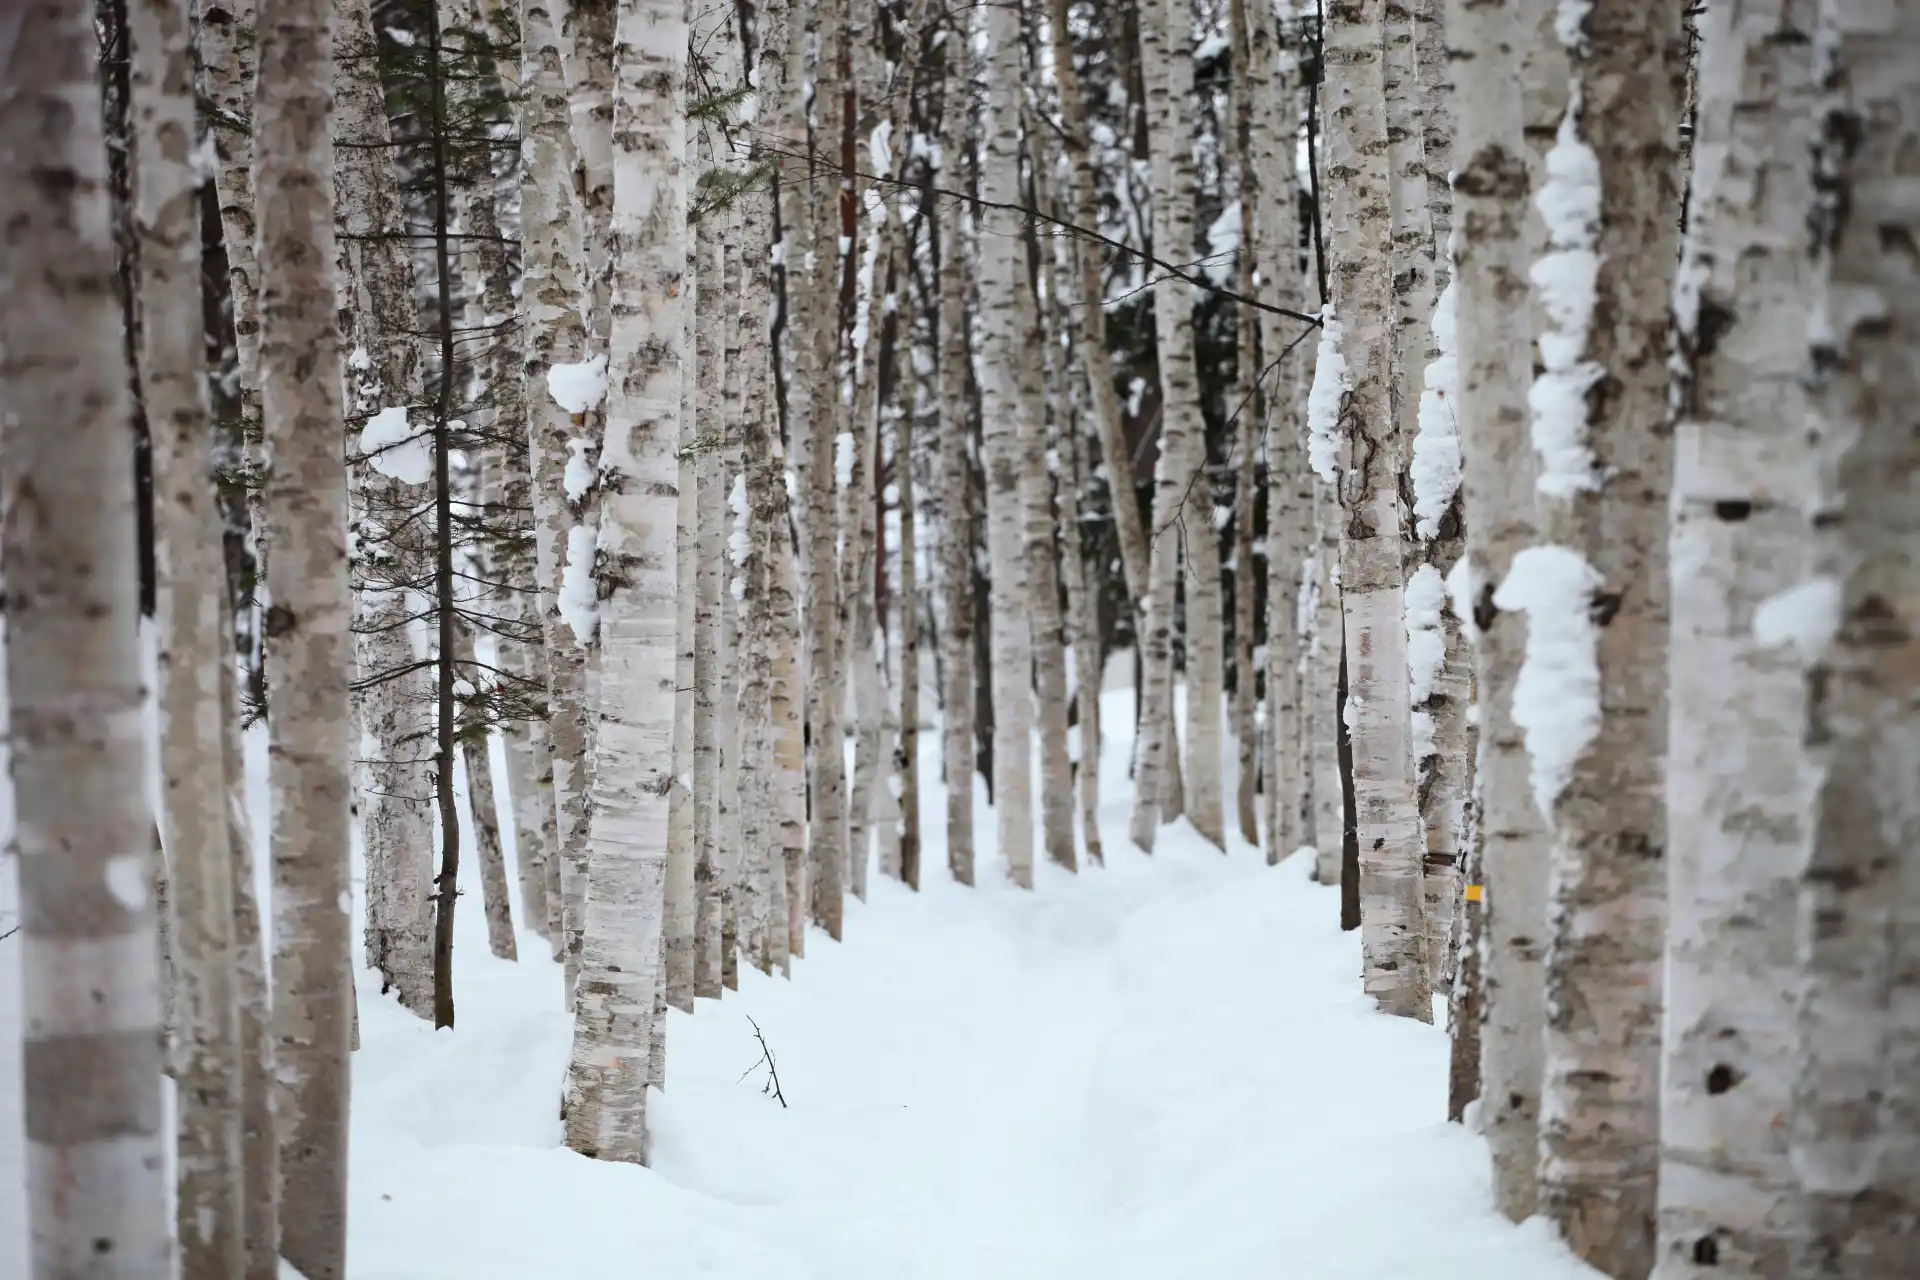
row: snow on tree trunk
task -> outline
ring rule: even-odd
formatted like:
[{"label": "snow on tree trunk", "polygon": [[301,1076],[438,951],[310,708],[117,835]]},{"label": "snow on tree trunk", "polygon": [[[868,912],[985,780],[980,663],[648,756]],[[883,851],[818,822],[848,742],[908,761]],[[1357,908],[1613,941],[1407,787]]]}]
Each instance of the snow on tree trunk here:
[{"label": "snow on tree trunk", "polygon": [[646,1152],[645,1104],[650,1076],[658,1070],[653,1033],[660,990],[672,748],[677,522],[684,330],[682,293],[687,265],[685,76],[688,34],[683,5],[659,0],[621,0],[615,46],[611,404],[604,464],[621,479],[602,504],[597,549],[606,596],[598,629],[601,660],[583,939],[566,1110],[567,1146],[599,1159],[643,1164]]},{"label": "snow on tree trunk", "polygon": [[168,856],[171,966],[178,1019],[171,1071],[177,1086],[175,1232],[184,1273],[233,1276],[243,1267],[241,1064],[238,1021],[233,864],[226,810],[229,783],[222,743],[234,709],[222,696],[221,668],[232,661],[222,527],[210,470],[214,429],[206,386],[191,50],[187,7],[175,0],[137,0],[127,8],[135,144],[133,149],[141,394],[152,441],[157,597],[159,751],[167,764],[159,831]]},{"label": "snow on tree trunk", "polygon": [[1804,428],[1810,411],[1801,384],[1811,271],[1802,247],[1813,176],[1803,130],[1814,103],[1810,43],[1779,37],[1813,30],[1815,0],[1779,0],[1743,8],[1711,6],[1704,15],[1689,229],[1675,301],[1681,359],[1671,543],[1673,577],[1667,807],[1667,886],[1673,910],[1666,941],[1657,1268],[1661,1280],[1690,1280],[1727,1274],[1788,1275],[1800,1187],[1773,1119],[1790,1107],[1795,1043],[1790,994],[1799,983],[1794,951],[1799,873],[1811,848],[1812,778],[1800,733],[1807,707],[1802,669],[1793,654],[1760,644],[1752,628],[1756,610],[1812,573],[1803,521],[1814,497]]},{"label": "snow on tree trunk", "polygon": [[[165,1275],[170,1265],[161,1123],[162,1020],[155,906],[149,887],[153,855],[140,660],[132,437],[115,270],[105,145],[94,77],[99,52],[90,6],[42,3],[12,8],[0,61],[1,225],[0,383],[8,406],[0,443],[6,509],[0,537],[7,578],[7,677],[21,918],[26,1208],[31,1230],[30,1265],[35,1276]],[[224,587],[216,571],[203,585],[211,599]]]},{"label": "snow on tree trunk", "polygon": [[432,560],[420,513],[432,471],[431,443],[423,425],[409,424],[409,409],[420,397],[418,325],[408,244],[390,231],[400,225],[401,205],[371,15],[365,0],[344,0],[336,6],[334,121],[339,142],[335,174],[341,269],[336,280],[343,318],[352,324],[348,376],[353,492],[352,559],[357,692],[354,699],[360,742],[357,789],[367,873],[367,960],[408,1010],[423,1018],[432,1016],[433,672],[418,654],[411,624],[421,600],[408,584],[418,582]]},{"label": "snow on tree trunk", "polygon": [[1915,715],[1916,560],[1920,560],[1920,513],[1912,490],[1920,459],[1913,428],[1920,315],[1910,246],[1920,230],[1910,163],[1920,139],[1920,15],[1910,6],[1822,0],[1813,37],[1818,95],[1814,159],[1812,320],[1803,365],[1812,400],[1815,491],[1810,508],[1811,577],[1763,603],[1753,619],[1757,640],[1797,644],[1809,671],[1802,739],[1815,747],[1813,847],[1800,875],[1798,1040],[1787,1140],[1793,1168],[1810,1201],[1791,1275],[1802,1277],[1896,1280],[1920,1269],[1920,1238],[1912,1228],[1920,1206],[1920,1033],[1914,996],[1920,985],[1913,939],[1920,898],[1912,851],[1920,837],[1920,801],[1913,784],[1920,755],[1920,716]]},{"label": "snow on tree trunk", "polygon": [[1543,537],[1516,557],[1494,596],[1497,607],[1527,613],[1527,644],[1513,698],[1513,717],[1525,732],[1533,791],[1551,827],[1545,1052],[1540,1122],[1540,1209],[1558,1224],[1575,1252],[1611,1275],[1644,1276],[1653,1263],[1666,837],[1661,795],[1666,732],[1667,498],[1672,470],[1671,441],[1650,425],[1666,421],[1667,341],[1680,200],[1673,149],[1679,136],[1685,48],[1679,9],[1600,0],[1589,9],[1559,11],[1555,32],[1570,54],[1570,96],[1534,202],[1545,221],[1549,246],[1529,271],[1546,319],[1537,339],[1541,368],[1529,393]]},{"label": "snow on tree trunk", "polygon": [[1323,479],[1338,479],[1343,523],[1338,556],[1349,689],[1342,717],[1351,736],[1366,990],[1385,1012],[1429,1022],[1432,1017],[1422,898],[1422,836],[1411,764],[1402,560],[1407,542],[1399,489],[1408,445],[1391,401],[1388,372],[1393,346],[1389,245],[1392,200],[1385,112],[1382,0],[1344,0],[1326,6],[1327,244],[1332,295],[1310,407],[1310,460]]},{"label": "snow on tree trunk", "polygon": [[[1408,644],[1413,766],[1423,830],[1423,903],[1428,971],[1434,990],[1447,990],[1454,903],[1458,886],[1458,829],[1465,776],[1467,673],[1459,622],[1447,613],[1444,577],[1459,553],[1459,524],[1453,500],[1458,488],[1459,464],[1456,420],[1452,412],[1452,365],[1443,360],[1440,344],[1451,318],[1436,309],[1436,259],[1444,259],[1445,244],[1436,241],[1425,127],[1431,98],[1419,81],[1418,31],[1409,10],[1388,9],[1385,73],[1394,246],[1393,409],[1404,440],[1413,492],[1414,545],[1408,560],[1404,602]],[[1450,354],[1452,334],[1444,336]]]},{"label": "snow on tree trunk", "polygon": [[585,871],[589,722],[585,700],[586,654],[595,622],[593,510],[598,501],[599,407],[605,391],[605,357],[588,357],[588,333],[579,308],[584,282],[583,214],[572,193],[573,145],[569,129],[561,41],[550,9],[531,0],[521,6],[522,80],[526,92],[522,131],[523,307],[525,311],[525,398],[528,411],[536,539],[549,699],[548,739],[556,836],[548,883],[552,941],[566,968],[565,989],[569,1003],[578,968]]},{"label": "snow on tree trunk", "polygon": [[263,505],[274,554],[268,566],[267,669],[276,712],[269,719],[272,888],[272,1022],[277,1074],[276,1127],[280,1142],[281,1256],[311,1280],[345,1280],[349,1057],[352,1026],[349,851],[352,734],[347,472],[342,460],[343,374],[337,308],[332,146],[327,132],[331,82],[332,6],[323,0],[263,0],[258,10],[258,70],[253,119],[260,283],[263,432],[268,469]]},{"label": "snow on tree trunk", "polygon": [[1028,462],[1025,442],[1038,428],[1020,386],[1019,371],[1029,334],[1023,323],[1020,295],[1028,286],[1017,207],[1022,203],[1020,176],[1020,102],[1022,67],[1019,11],[1011,6],[989,8],[984,20],[986,103],[980,178],[981,191],[979,264],[981,359],[977,369],[982,405],[982,465],[986,474],[986,511],[992,663],[994,794],[999,848],[1012,883],[1027,889],[1033,884],[1032,769],[1030,740],[1033,721],[1031,600],[1023,471]]},{"label": "snow on tree trunk", "polygon": [[1466,552],[1448,576],[1455,615],[1472,623],[1479,732],[1477,776],[1481,902],[1486,1010],[1480,1057],[1481,1125],[1492,1153],[1496,1205],[1516,1222],[1532,1214],[1536,1203],[1537,1125],[1543,1049],[1547,852],[1543,821],[1529,790],[1524,742],[1511,710],[1525,635],[1524,618],[1503,616],[1493,598],[1515,555],[1536,539],[1533,482],[1537,467],[1525,431],[1532,364],[1526,306],[1528,246],[1536,236],[1529,222],[1532,154],[1522,132],[1524,102],[1530,119],[1539,95],[1521,88],[1549,78],[1538,65],[1559,59],[1559,50],[1542,48],[1534,13],[1451,0],[1446,14],[1447,36],[1460,90],[1455,100],[1455,274],[1463,479],[1468,521]]}]

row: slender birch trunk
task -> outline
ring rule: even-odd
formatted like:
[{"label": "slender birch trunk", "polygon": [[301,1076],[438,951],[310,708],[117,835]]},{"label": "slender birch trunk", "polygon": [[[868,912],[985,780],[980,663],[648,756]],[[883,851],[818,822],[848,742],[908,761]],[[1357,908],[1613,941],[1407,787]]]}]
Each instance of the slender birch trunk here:
[{"label": "slender birch trunk", "polygon": [[[499,959],[518,960],[500,826],[502,811],[496,802],[485,719],[460,726],[461,760],[467,780],[468,810],[482,892],[482,902],[490,953]],[[467,673],[461,677],[478,687],[483,679],[476,659],[473,626],[462,618],[456,634],[455,666]],[[484,578],[489,575],[474,566],[474,576]]]},{"label": "slender birch trunk", "polygon": [[1546,841],[1542,819],[1529,791],[1524,743],[1511,707],[1526,634],[1522,616],[1505,617],[1494,598],[1516,555],[1536,539],[1533,490],[1537,464],[1526,436],[1526,400],[1532,365],[1526,303],[1532,155],[1523,133],[1524,78],[1541,59],[1536,15],[1514,6],[1486,6],[1451,0],[1446,15],[1448,45],[1460,91],[1455,101],[1455,275],[1459,324],[1460,420],[1468,526],[1466,552],[1448,578],[1455,613],[1471,623],[1479,725],[1477,780],[1486,1015],[1480,1053],[1480,1123],[1493,1156],[1495,1204],[1517,1222],[1535,1209],[1538,1126],[1545,1012]]},{"label": "slender birch trunk", "polygon": [[1920,882],[1911,853],[1920,834],[1920,809],[1913,782],[1920,751],[1920,717],[1915,714],[1916,576],[1920,539],[1913,485],[1920,463],[1913,427],[1920,320],[1910,247],[1920,229],[1910,161],[1920,140],[1920,87],[1912,73],[1920,50],[1920,16],[1911,7],[1822,0],[1813,42],[1819,98],[1813,152],[1816,186],[1808,214],[1814,249],[1812,311],[1805,362],[1813,411],[1816,490],[1810,512],[1813,576],[1756,613],[1755,629],[1777,640],[1782,630],[1806,645],[1808,703],[1802,736],[1816,750],[1813,846],[1800,881],[1798,1041],[1788,1131],[1788,1152],[1809,1201],[1791,1276],[1896,1280],[1920,1268],[1920,1238],[1912,1228],[1920,1206],[1920,1031],[1914,921],[1920,918]]},{"label": "slender birch trunk", "polygon": [[599,629],[601,662],[584,931],[566,1117],[568,1147],[599,1159],[644,1164],[646,1090],[659,1068],[654,1033],[662,963],[669,788],[672,782],[674,626],[677,568],[672,541],[677,522],[684,330],[681,295],[687,265],[685,76],[688,36],[684,6],[660,0],[621,0],[614,46],[613,326],[609,375],[612,420],[625,427],[608,435],[605,461],[623,480],[602,505],[597,551],[609,588]]},{"label": "slender birch trunk", "polygon": [[1801,1188],[1774,1118],[1789,1110],[1793,1080],[1798,875],[1812,849],[1812,773],[1800,733],[1808,708],[1801,664],[1755,638],[1756,611],[1812,574],[1802,515],[1816,503],[1804,426],[1811,411],[1801,381],[1812,269],[1803,247],[1813,174],[1803,132],[1814,107],[1813,47],[1815,0],[1772,0],[1766,4],[1709,7],[1701,26],[1700,97],[1686,245],[1674,302],[1681,357],[1671,536],[1672,597],[1667,784],[1667,893],[1673,909],[1666,940],[1657,1275],[1663,1280],[1692,1280],[1728,1273],[1788,1276]]},{"label": "slender birch trunk", "polygon": [[[1242,412],[1258,412],[1268,474],[1266,548],[1267,567],[1266,710],[1268,745],[1264,784],[1268,809],[1267,855],[1270,865],[1313,843],[1314,758],[1309,751],[1316,706],[1306,695],[1319,584],[1313,542],[1316,479],[1305,460],[1300,410],[1311,372],[1311,332],[1275,312],[1261,311],[1257,317],[1258,359],[1254,376],[1264,378],[1255,398]],[[1277,46],[1275,25],[1264,11],[1248,24],[1246,61],[1251,112],[1247,156],[1241,167],[1244,235],[1250,233],[1260,298],[1272,305],[1301,309],[1298,188],[1294,167],[1295,141],[1299,132],[1299,64],[1290,50]]]},{"label": "slender birch trunk", "polygon": [[[1667,389],[1667,331],[1677,245],[1677,147],[1684,76],[1684,42],[1679,9],[1599,0],[1578,24],[1556,20],[1572,66],[1569,100],[1536,202],[1546,221],[1550,248],[1530,272],[1547,318],[1538,343],[1543,368],[1530,391],[1543,541],[1515,558],[1495,603],[1528,614],[1527,652],[1515,690],[1514,717],[1526,732],[1534,793],[1552,828],[1540,1178],[1541,1210],[1558,1224],[1575,1252],[1612,1276],[1644,1277],[1652,1267],[1657,1164],[1661,962],[1665,921],[1664,822],[1660,801],[1666,718],[1666,505],[1672,469],[1671,443],[1661,429]],[[1604,378],[1606,396],[1588,394]]]},{"label": "slender birch trunk", "polygon": [[1021,393],[1018,372],[1030,334],[1023,324],[1020,297],[1027,286],[1018,215],[1007,211],[1021,204],[1019,110],[1022,68],[1019,11],[1010,5],[991,8],[984,19],[987,90],[981,175],[980,299],[981,357],[978,373],[982,402],[982,464],[985,470],[992,656],[994,787],[998,843],[1010,880],[1026,889],[1033,884],[1033,847],[1031,733],[1033,724],[1031,598],[1022,471],[1027,464],[1024,441],[1033,434],[1032,409]]},{"label": "slender birch trunk", "polygon": [[[680,427],[675,534],[673,540],[676,580],[687,587],[674,593],[674,644],[673,705],[663,929],[664,964],[661,982],[667,1004],[692,1012],[697,900],[696,871],[699,838],[698,797],[710,797],[712,788],[696,789],[708,777],[696,778],[696,736],[701,736],[698,685],[702,670],[696,653],[701,644],[699,512],[699,423],[697,419],[697,318],[701,282],[697,250],[684,255],[682,284],[679,399]],[[695,247],[697,226],[686,227],[686,247]],[[703,769],[711,773],[711,751]],[[710,748],[711,719],[705,729]]]},{"label": "slender birch trunk", "polygon": [[281,1255],[310,1280],[345,1280],[346,1162],[352,997],[349,945],[349,872],[351,605],[347,568],[347,479],[339,441],[344,373],[336,315],[332,148],[327,130],[331,93],[332,7],[323,0],[262,0],[258,18],[259,73],[253,114],[262,328],[261,365],[267,475],[264,508],[274,554],[269,563],[268,674],[277,709],[269,721],[272,811],[273,1022],[278,1086],[275,1101],[281,1176]]},{"label": "slender birch trunk", "polygon": [[[1135,805],[1130,832],[1135,843],[1150,852],[1158,825],[1180,815],[1184,807],[1173,779],[1179,768],[1180,743],[1173,721],[1172,629],[1182,522],[1205,453],[1193,356],[1192,309],[1184,287],[1164,281],[1153,289],[1162,403],[1147,593],[1140,604],[1144,616]],[[1193,170],[1190,126],[1183,123],[1191,106],[1191,22],[1175,15],[1166,0],[1157,0],[1140,15],[1140,53],[1145,72],[1153,156],[1153,239],[1164,252],[1177,260],[1192,241]],[[1217,814],[1217,762],[1213,774]]]},{"label": "slender birch trunk", "polygon": [[162,1016],[155,904],[149,890],[153,851],[142,714],[132,438],[111,236],[106,150],[94,79],[98,51],[90,7],[43,2],[12,9],[0,69],[7,91],[0,99],[0,221],[8,230],[0,246],[0,395],[9,407],[0,437],[0,473],[7,477],[0,546],[7,573],[7,666],[23,950],[25,1171],[32,1275],[50,1280],[108,1274],[163,1275],[170,1266],[161,1126]]},{"label": "slender birch trunk", "polygon": [[[975,648],[973,588],[974,556],[970,494],[970,365],[968,273],[963,204],[949,196],[935,207],[938,248],[938,367],[939,437],[936,450],[936,487],[940,528],[939,540],[942,739],[943,772],[947,794],[946,830],[949,866],[954,879],[965,886],[975,884],[974,827]],[[962,17],[943,48],[946,65],[940,136],[941,171],[935,176],[947,190],[962,190],[960,159],[965,153],[970,21]]]},{"label": "slender birch trunk", "polygon": [[244,1259],[241,1084],[232,853],[225,809],[229,786],[222,749],[226,722],[235,710],[222,698],[221,667],[231,661],[222,524],[212,483],[213,427],[207,393],[201,288],[199,208],[193,164],[195,130],[189,14],[177,0],[140,0],[128,7],[134,142],[137,287],[144,318],[139,330],[141,394],[151,434],[158,592],[160,750],[167,766],[159,832],[168,856],[171,956],[179,1021],[172,1069],[178,1091],[175,1221],[184,1273],[238,1276]]},{"label": "slender birch trunk", "polygon": [[[832,199],[838,185],[820,159],[840,132],[828,128],[838,118],[844,9],[836,0],[816,4],[811,25],[789,30],[791,59],[812,82],[812,100],[823,104],[810,137],[808,180],[788,189],[794,194],[782,212],[783,226],[795,228],[805,252],[804,270],[788,262],[789,331],[794,334],[795,376],[786,383],[793,438],[803,441],[800,491],[805,495],[805,676],[806,720],[810,736],[806,916],[837,941],[842,935],[848,847],[848,804],[844,741],[845,681],[838,654],[844,605],[841,597],[836,513],[837,425],[838,214]],[[780,106],[789,139],[799,138],[803,94]]]},{"label": "slender birch trunk", "polygon": [[[1120,402],[1114,386],[1106,331],[1105,298],[1099,253],[1079,237],[1069,237],[1068,251],[1075,273],[1080,309],[1081,339],[1079,349],[1088,386],[1090,408],[1109,485],[1125,583],[1129,598],[1138,603],[1148,599],[1150,573],[1148,536],[1139,508],[1132,452],[1127,443]],[[1090,147],[1086,103],[1073,57],[1068,0],[1049,0],[1048,24],[1062,125],[1061,143],[1070,166],[1065,206],[1069,222],[1082,227],[1099,226],[1098,175]]]},{"label": "slender birch trunk", "polygon": [[[1343,527],[1338,550],[1348,675],[1344,720],[1351,734],[1366,988],[1385,1012],[1429,1022],[1432,1017],[1422,898],[1422,842],[1409,743],[1407,646],[1402,562],[1406,541],[1399,489],[1408,446],[1393,407],[1387,375],[1393,344],[1388,244],[1393,200],[1384,89],[1383,4],[1380,0],[1342,0],[1326,5],[1328,250],[1333,299],[1314,394],[1337,402],[1337,441],[1313,442],[1331,473],[1327,452],[1338,451]],[[1330,350],[1345,370],[1338,383],[1323,386]]]},{"label": "slender birch trunk", "polygon": [[697,565],[695,585],[694,858],[693,994],[718,999],[721,989],[720,958],[725,905],[720,880],[720,843],[722,756],[723,605],[725,445],[728,429],[721,404],[727,324],[722,249],[724,212],[711,211],[694,226],[700,280],[695,292],[696,334],[695,472]]},{"label": "slender birch trunk", "polygon": [[[1256,618],[1254,582],[1256,499],[1262,394],[1257,315],[1251,305],[1235,304],[1236,377],[1228,402],[1234,442],[1232,464],[1235,479],[1233,517],[1233,555],[1234,685],[1231,712],[1236,752],[1235,820],[1242,840],[1257,847],[1261,840],[1258,813],[1261,735],[1257,725],[1257,684],[1254,659]],[[1255,94],[1259,91],[1245,0],[1229,0],[1228,13],[1234,80],[1231,90],[1231,142],[1241,235],[1235,258],[1235,290],[1246,298],[1259,296],[1253,241],[1258,219],[1259,176],[1253,139]]]},{"label": "slender birch trunk", "polygon": [[557,33],[572,148],[569,170],[579,201],[583,255],[577,270],[575,302],[596,349],[604,348],[610,333],[611,216],[614,197],[615,30],[619,0],[559,0]]},{"label": "slender birch trunk", "polygon": [[1023,282],[1018,298],[1018,322],[1023,333],[1020,372],[1029,436],[1017,443],[1022,455],[1020,474],[1024,511],[1033,661],[1034,716],[1040,767],[1040,802],[1043,845],[1049,860],[1072,871],[1078,868],[1074,837],[1074,785],[1068,738],[1067,641],[1060,592],[1060,551],[1055,540],[1059,525],[1054,510],[1055,473],[1048,460],[1059,456],[1047,447],[1048,396],[1045,375],[1046,343],[1035,295]]},{"label": "slender birch trunk", "polygon": [[[339,145],[335,172],[340,264],[336,281],[343,320],[351,324],[349,378],[351,421],[360,429],[353,448],[353,568],[359,811],[367,872],[367,961],[408,1010],[423,1018],[432,1016],[433,675],[417,652],[409,623],[419,603],[409,585],[427,571],[433,553],[419,517],[432,468],[407,420],[421,396],[419,327],[408,243],[394,234],[401,223],[401,203],[370,8],[364,0],[342,0],[336,5],[334,127]],[[384,425],[397,415],[398,430]]]},{"label": "slender birch trunk", "polygon": [[536,540],[544,619],[549,703],[548,737],[556,829],[557,875],[549,875],[549,923],[558,956],[565,962],[567,1001],[577,980],[586,864],[588,757],[590,729],[586,700],[586,652],[595,622],[593,511],[598,502],[599,412],[606,367],[590,358],[588,329],[581,305],[585,283],[584,216],[572,195],[573,154],[561,40],[550,8],[529,0],[521,5],[523,113],[522,150],[523,306],[525,310],[524,393],[528,407]]}]

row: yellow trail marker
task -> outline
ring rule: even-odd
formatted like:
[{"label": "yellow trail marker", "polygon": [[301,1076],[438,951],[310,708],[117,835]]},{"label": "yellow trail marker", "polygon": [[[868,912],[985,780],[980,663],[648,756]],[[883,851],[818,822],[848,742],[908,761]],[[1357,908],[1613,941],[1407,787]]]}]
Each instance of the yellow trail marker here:
[{"label": "yellow trail marker", "polygon": [[1480,902],[1483,898],[1483,886],[1475,884],[1470,884],[1465,887],[1465,899],[1470,902]]}]

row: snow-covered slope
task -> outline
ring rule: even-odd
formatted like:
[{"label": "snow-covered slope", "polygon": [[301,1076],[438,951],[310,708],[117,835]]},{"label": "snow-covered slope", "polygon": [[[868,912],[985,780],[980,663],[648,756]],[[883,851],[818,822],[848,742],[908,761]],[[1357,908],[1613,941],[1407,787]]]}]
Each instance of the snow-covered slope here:
[{"label": "snow-covered slope", "polygon": [[[1535,1228],[1515,1229],[1492,1213],[1480,1142],[1443,1121],[1447,1046],[1443,1032],[1372,1014],[1360,993],[1357,936],[1339,934],[1334,891],[1309,884],[1301,861],[1273,868],[1244,846],[1223,857],[1178,826],[1151,859],[1125,845],[1124,754],[1110,742],[1107,841],[1113,863],[1075,877],[1045,867],[1034,895],[1000,885],[982,849],[983,887],[965,891],[947,881],[939,832],[929,832],[927,891],[917,897],[875,875],[873,902],[850,905],[845,944],[814,934],[791,982],[745,973],[741,992],[670,1018],[668,1089],[653,1105],[653,1168],[598,1165],[561,1150],[557,1109],[569,1035],[555,966],[535,958],[511,965],[488,957],[476,900],[462,907],[458,1032],[437,1034],[362,985],[363,1048],[355,1067],[352,1257],[355,1280],[631,1280],[1132,1280],[1565,1280],[1593,1276]],[[773,1049],[787,1106],[767,1097],[754,1021]],[[942,813],[935,758],[927,761],[926,813]],[[1130,724],[1127,693],[1109,695],[1109,725]]]}]

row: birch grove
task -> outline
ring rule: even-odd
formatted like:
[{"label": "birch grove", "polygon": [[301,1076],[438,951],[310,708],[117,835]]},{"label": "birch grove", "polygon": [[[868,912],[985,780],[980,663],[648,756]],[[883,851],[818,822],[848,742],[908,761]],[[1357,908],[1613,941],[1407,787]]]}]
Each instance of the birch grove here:
[{"label": "birch grove", "polygon": [[[1915,444],[1920,16],[1870,0],[1324,0],[1030,0],[980,8],[771,0],[703,8],[650,0],[202,0],[31,1],[0,14],[0,431],[9,708],[21,953],[32,1277],[358,1275],[366,1153],[348,1153],[357,1072],[388,1070],[408,1026],[433,1053],[431,1117],[459,1112],[493,1025],[454,1024],[455,993],[507,982],[546,992],[549,1135],[577,1164],[685,1161],[687,1131],[656,1122],[689,1017],[708,1035],[779,981],[848,970],[890,913],[943,896],[989,913],[1108,893],[1140,859],[1253,870],[1339,922],[1359,1010],[1447,1050],[1446,1113],[1486,1145],[1492,1206],[1613,1280],[1901,1280],[1920,1272],[1920,955]],[[769,1107],[819,1107],[820,1069],[749,1018]],[[1043,1060],[1113,1056],[1072,1021]],[[147,717],[139,644],[159,655]]]}]

